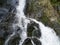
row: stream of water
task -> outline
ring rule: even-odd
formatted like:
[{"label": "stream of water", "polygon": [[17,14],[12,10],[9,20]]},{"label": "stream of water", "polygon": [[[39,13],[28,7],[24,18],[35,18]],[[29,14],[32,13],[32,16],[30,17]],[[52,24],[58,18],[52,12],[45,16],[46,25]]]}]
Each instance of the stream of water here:
[{"label": "stream of water", "polygon": [[[24,13],[24,8],[25,8],[26,0],[19,0],[19,5],[16,8],[17,9],[17,12],[15,17],[17,17],[18,20],[18,23],[15,24],[14,26],[16,25],[17,26],[20,27],[20,28],[22,32],[20,33],[20,38],[22,39],[19,41],[19,45],[22,45],[25,40],[26,39],[29,37],[27,36],[27,25],[28,25],[28,23],[30,23],[30,21],[32,21],[38,24],[41,32],[41,37],[37,39],[41,42],[41,45],[60,45],[60,40],[59,40],[59,37],[56,35],[55,31],[51,28],[44,25],[43,23],[31,18],[27,18],[27,17],[26,18]],[[13,34],[11,34],[6,40],[5,42],[4,45],[8,45],[9,40],[15,35],[15,31],[13,32]],[[37,44],[35,44],[33,40],[31,40],[32,45],[37,45]],[[40,45],[39,43],[38,45]],[[37,43],[37,42],[36,43]]]}]

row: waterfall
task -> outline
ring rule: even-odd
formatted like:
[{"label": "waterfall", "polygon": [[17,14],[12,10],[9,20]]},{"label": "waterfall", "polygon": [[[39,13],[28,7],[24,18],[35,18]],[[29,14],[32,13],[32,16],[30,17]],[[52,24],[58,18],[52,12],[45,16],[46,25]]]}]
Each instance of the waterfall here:
[{"label": "waterfall", "polygon": [[18,45],[22,45],[22,44],[27,37],[27,25],[29,22],[28,18],[27,20],[24,14],[25,1],[27,0],[19,0],[19,6],[17,6],[17,12],[16,17],[18,17],[18,21],[17,25],[21,28],[22,32],[20,36],[21,37],[20,44]]},{"label": "waterfall", "polygon": [[39,39],[42,43],[42,45],[60,45],[60,41],[58,37],[52,28],[46,26],[41,22],[36,21],[38,20],[32,19],[31,18],[29,19],[37,23],[38,23],[41,30],[41,35],[42,35],[40,39]]},{"label": "waterfall", "polygon": [[[22,45],[25,40],[26,39],[29,37],[27,36],[27,25],[28,25],[28,23],[30,23],[30,21],[36,22],[34,22],[38,24],[41,32],[41,37],[40,38],[37,38],[41,42],[41,45],[60,45],[60,40],[59,40],[59,37],[56,34],[53,29],[44,25],[43,23],[31,18],[27,18],[27,17],[26,18],[24,13],[25,4],[26,0],[19,0],[19,3],[18,6],[16,8],[17,9],[17,12],[15,17],[18,19],[18,22],[16,24],[13,24],[13,27],[18,26],[22,32],[19,32],[21,40],[19,41],[19,45]],[[4,45],[8,45],[9,40],[15,35],[16,32],[14,31],[13,34],[12,34],[6,40],[5,42]],[[37,45],[37,44],[35,44],[35,42],[31,39],[31,42],[33,45]],[[39,43],[38,45],[40,45]],[[32,38],[32,37],[31,37]],[[34,37],[33,38],[34,38]],[[36,42],[37,43],[37,42]]]}]

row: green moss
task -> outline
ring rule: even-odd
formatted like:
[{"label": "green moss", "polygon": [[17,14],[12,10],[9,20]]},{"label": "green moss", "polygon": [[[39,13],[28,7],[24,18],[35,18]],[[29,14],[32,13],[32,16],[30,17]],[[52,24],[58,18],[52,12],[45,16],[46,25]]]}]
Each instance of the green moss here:
[{"label": "green moss", "polygon": [[34,30],[34,27],[30,26],[30,28],[29,26],[27,32],[29,37],[33,36],[32,35],[32,31]]},{"label": "green moss", "polygon": [[34,1],[32,0],[30,4],[27,6],[29,6],[27,12],[32,13],[34,10],[33,6],[34,8]]},{"label": "green moss", "polygon": [[41,17],[43,22],[46,23],[48,22],[48,17],[44,15],[45,16]]},{"label": "green moss", "polygon": [[60,26],[60,18],[58,18],[58,22],[57,22]]},{"label": "green moss", "polygon": [[40,18],[41,22],[43,22],[46,26],[50,26],[52,29],[54,26],[55,25],[51,22],[50,22],[49,18],[45,15],[44,15]]},{"label": "green moss", "polygon": [[54,5],[60,5],[60,0],[50,0],[53,6]]}]

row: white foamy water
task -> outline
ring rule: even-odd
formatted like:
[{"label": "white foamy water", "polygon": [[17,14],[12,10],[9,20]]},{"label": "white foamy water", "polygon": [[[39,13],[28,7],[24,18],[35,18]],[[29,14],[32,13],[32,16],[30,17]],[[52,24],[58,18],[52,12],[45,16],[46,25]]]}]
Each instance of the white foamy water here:
[{"label": "white foamy water", "polygon": [[[12,27],[17,26],[19,26],[22,31],[20,34],[21,40],[19,41],[19,45],[22,45],[24,41],[24,40],[28,38],[27,33],[27,28],[28,22],[29,24],[31,20],[32,21],[40,25],[39,26],[41,33],[41,37],[37,40],[40,40],[42,44],[43,45],[60,45],[60,42],[59,37],[58,37],[53,29],[44,25],[42,22],[38,22],[37,20],[30,18],[28,20],[26,16],[25,18],[24,11],[26,0],[19,0],[19,5],[16,7],[17,11],[16,15],[18,22],[19,23],[17,23]],[[13,32],[14,33],[10,35],[7,40],[6,40],[4,45],[8,45],[8,43],[11,38],[12,37],[16,34]],[[31,40],[32,44],[35,45],[37,44],[34,44],[33,40]],[[38,45],[39,45],[39,44],[38,43]]]},{"label": "white foamy water", "polygon": [[31,20],[37,23],[37,25],[38,23],[41,30],[39,31],[41,31],[41,35],[42,35],[40,39],[39,40],[41,41],[42,45],[60,45],[60,41],[58,37],[53,29],[44,25],[42,22],[38,22],[37,20],[29,18],[31,19],[29,20]]},{"label": "white foamy water", "polygon": [[16,17],[18,18],[18,22],[17,25],[21,28],[22,32],[20,36],[21,38],[20,43],[19,41],[20,44],[18,45],[22,45],[22,44],[27,37],[27,25],[30,21],[27,19],[26,18],[24,14],[24,9],[26,0],[19,0],[19,5],[17,7],[17,12]]}]

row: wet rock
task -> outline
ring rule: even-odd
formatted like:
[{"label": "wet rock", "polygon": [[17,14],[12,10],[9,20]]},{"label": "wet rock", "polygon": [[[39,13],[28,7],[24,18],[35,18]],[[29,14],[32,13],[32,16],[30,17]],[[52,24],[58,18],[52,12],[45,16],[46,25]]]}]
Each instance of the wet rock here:
[{"label": "wet rock", "polygon": [[13,38],[9,41],[8,45],[19,45],[20,37],[15,36],[14,38],[12,37]]},{"label": "wet rock", "polygon": [[40,38],[41,37],[41,33],[40,30],[35,30],[32,32],[32,36],[35,37]]},{"label": "wet rock", "polygon": [[33,25],[29,25],[28,23],[27,30],[27,34],[29,37],[32,36],[32,32],[34,29]]},{"label": "wet rock", "polygon": [[27,38],[23,43],[22,45],[32,45],[31,40],[32,39]]},{"label": "wet rock", "polygon": [[40,41],[41,40],[39,40],[35,38],[32,39],[35,45],[42,45]]},{"label": "wet rock", "polygon": [[32,37],[33,31],[36,30],[40,30],[39,27],[40,26],[36,23],[32,21],[30,22],[32,23],[28,24],[27,29],[27,33],[28,37]]}]

